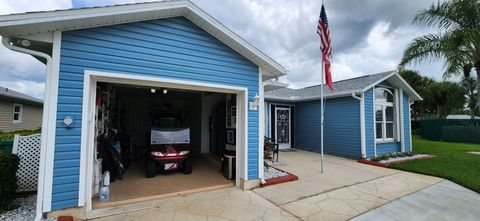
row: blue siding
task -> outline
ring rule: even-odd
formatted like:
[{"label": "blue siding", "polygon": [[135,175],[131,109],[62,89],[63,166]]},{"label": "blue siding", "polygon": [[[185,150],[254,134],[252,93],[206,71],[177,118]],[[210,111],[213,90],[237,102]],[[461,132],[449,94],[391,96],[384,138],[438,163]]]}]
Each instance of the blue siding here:
[{"label": "blue siding", "polygon": [[[358,158],[361,157],[360,118],[360,106],[359,101],[350,97],[345,98],[331,99],[326,100],[324,128],[325,129],[324,138],[324,153]],[[301,149],[317,152],[320,151],[320,101],[310,101],[295,103],[295,147]]]},{"label": "blue siding", "polygon": [[368,158],[374,156],[375,135],[374,126],[374,102],[373,98],[374,94],[374,89],[372,88],[364,92],[364,102],[365,126],[366,156]]},{"label": "blue siding", "polygon": [[402,112],[403,116],[404,134],[404,145],[405,151],[411,151],[412,149],[410,139],[411,141],[411,136],[410,125],[411,121],[410,116],[410,111],[409,98],[407,94],[403,93],[403,100],[402,98],[403,105],[403,110]]},{"label": "blue siding", "polygon": [[[258,67],[254,64],[231,49],[200,28],[196,26],[184,18],[171,18],[167,19],[141,22],[65,32],[62,35],[56,138],[52,204],[52,210],[74,207],[78,205],[78,189],[79,171],[82,99],[83,93],[83,74],[85,69],[120,73],[124,73],[151,76],[159,76],[168,78],[246,87],[248,88],[249,102],[258,92]],[[258,111],[248,111],[248,179],[258,179]],[[74,126],[66,129],[61,122],[66,115],[72,116],[75,120]]]},{"label": "blue siding", "polygon": [[395,152],[399,152],[401,151],[401,147],[400,142],[389,142],[385,143],[377,143],[376,145],[377,151],[377,155],[381,155],[383,154]]}]

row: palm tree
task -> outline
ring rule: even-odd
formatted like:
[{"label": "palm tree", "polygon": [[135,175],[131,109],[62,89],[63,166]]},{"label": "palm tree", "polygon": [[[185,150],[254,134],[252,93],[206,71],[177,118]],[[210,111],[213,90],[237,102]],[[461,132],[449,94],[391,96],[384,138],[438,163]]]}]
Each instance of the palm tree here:
[{"label": "palm tree", "polygon": [[447,78],[459,74],[469,74],[473,67],[475,68],[478,82],[476,90],[480,91],[480,0],[450,0],[432,4],[429,8],[420,11],[413,19],[413,24],[423,24],[430,27],[436,28],[439,32],[421,36],[416,38],[409,44],[405,50],[401,61],[399,67],[401,69],[410,63],[417,63],[430,60],[443,58],[445,70],[444,77]]},{"label": "palm tree", "polygon": [[466,77],[465,75],[459,83],[459,85],[464,91],[464,93],[467,99],[467,103],[470,110],[470,114],[472,119],[474,119],[476,108],[477,110],[478,102],[478,89],[477,91],[478,81],[473,77]]}]

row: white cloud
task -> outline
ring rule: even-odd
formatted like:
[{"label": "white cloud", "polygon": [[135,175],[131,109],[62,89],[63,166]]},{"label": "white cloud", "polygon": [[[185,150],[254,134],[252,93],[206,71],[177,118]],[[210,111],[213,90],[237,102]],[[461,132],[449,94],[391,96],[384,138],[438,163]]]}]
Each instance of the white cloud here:
[{"label": "white cloud", "polygon": [[43,99],[45,84],[42,82],[26,81],[22,80],[20,81],[0,81],[0,85],[7,88],[38,98]]}]

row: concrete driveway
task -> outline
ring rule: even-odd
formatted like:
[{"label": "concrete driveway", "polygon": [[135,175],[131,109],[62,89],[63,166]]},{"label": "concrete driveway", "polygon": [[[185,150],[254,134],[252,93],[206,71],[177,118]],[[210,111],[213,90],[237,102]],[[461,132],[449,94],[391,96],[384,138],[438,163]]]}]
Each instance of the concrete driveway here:
[{"label": "concrete driveway", "polygon": [[441,181],[443,179],[362,164],[353,160],[325,155],[324,161],[324,174],[320,173],[320,154],[303,151],[295,151],[297,152],[280,153],[281,161],[275,166],[299,176],[299,180],[294,182],[286,183],[253,190],[264,198],[292,214],[296,217],[303,220],[347,220],[399,198],[428,187]]},{"label": "concrete driveway", "polygon": [[[91,217],[102,217],[97,220],[347,220],[353,218],[360,220],[384,220],[394,214],[405,214],[399,220],[409,220],[413,217],[417,220],[431,220],[436,212],[446,211],[450,214],[449,218],[465,219],[464,213],[469,212],[475,217],[480,217],[479,210],[480,195],[457,185],[438,178],[361,164],[353,160],[329,156],[325,156],[325,172],[320,174],[320,158],[319,154],[304,151],[280,152],[280,162],[275,166],[299,176],[299,180],[257,189],[250,191],[242,191],[237,188],[229,188],[131,205],[99,210],[92,212]],[[427,205],[430,200],[432,205],[425,210],[419,209]],[[449,191],[454,195],[439,194]],[[458,193],[469,193],[464,196]],[[397,220],[395,216],[389,220]],[[438,206],[444,203],[444,207]],[[450,206],[449,210],[444,209]]]}]

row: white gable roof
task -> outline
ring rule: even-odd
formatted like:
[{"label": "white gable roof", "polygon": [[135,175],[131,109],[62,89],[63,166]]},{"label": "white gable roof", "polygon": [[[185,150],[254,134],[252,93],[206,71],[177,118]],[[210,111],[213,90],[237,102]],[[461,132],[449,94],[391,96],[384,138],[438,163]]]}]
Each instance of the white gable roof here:
[{"label": "white gable roof", "polygon": [[0,35],[8,37],[18,37],[46,33],[56,31],[64,31],[88,28],[141,21],[183,16],[212,35],[237,52],[262,68],[266,79],[282,76],[286,74],[286,69],[255,47],[229,29],[188,0],[172,0],[167,1],[121,5],[50,11],[25,13],[0,16]]}]

